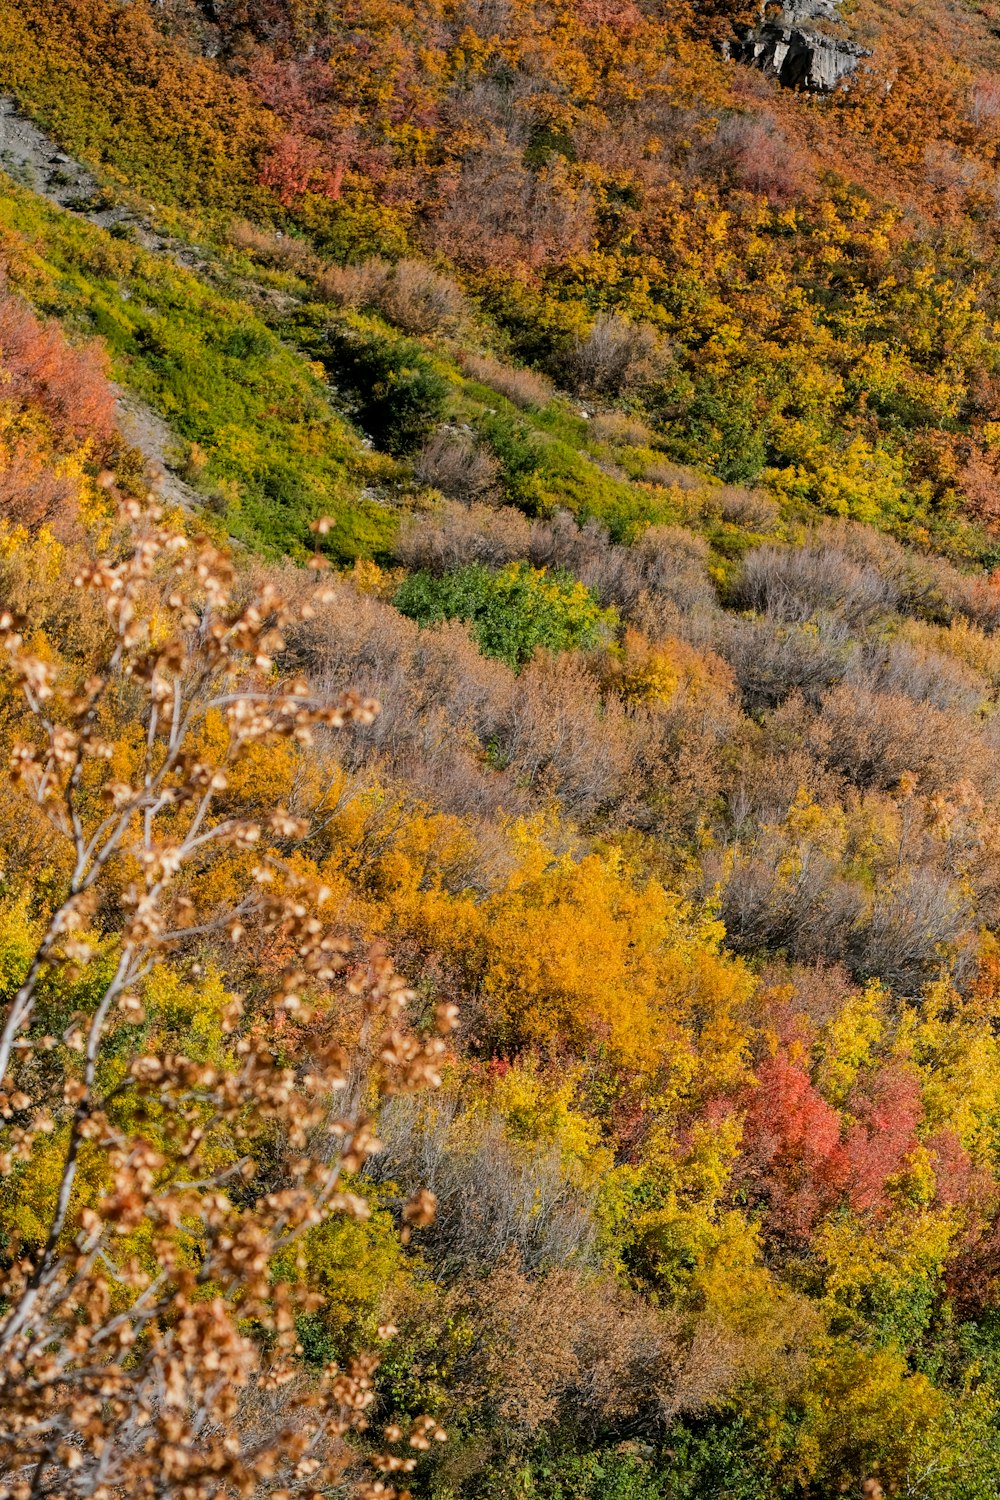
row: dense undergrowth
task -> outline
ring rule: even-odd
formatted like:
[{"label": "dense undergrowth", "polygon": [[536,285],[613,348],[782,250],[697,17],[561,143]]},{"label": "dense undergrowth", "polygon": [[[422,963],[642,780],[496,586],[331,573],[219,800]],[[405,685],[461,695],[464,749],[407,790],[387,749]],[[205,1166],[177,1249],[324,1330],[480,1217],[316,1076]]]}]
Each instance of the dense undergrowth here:
[{"label": "dense undergrowth", "polygon": [[[434,1102],[390,1101],[378,1122],[383,1148],[352,1184],[372,1215],[318,1226],[295,1269],[324,1299],[296,1328],[305,1380],[391,1327],[376,1380],[378,1415],[432,1413],[450,1440],[421,1458],[411,1488],[432,1499],[826,1500],[870,1481],[921,1500],[985,1500],[1000,1460],[1000,961],[998,541],[997,60],[988,11],[940,12],[920,51],[894,8],[856,7],[850,24],[876,45],[869,73],[828,101],[786,95],[717,55],[736,12],[601,5],[112,5],[101,0],[0,4],[0,85],[174,236],[160,253],[2,182],[0,244],[8,285],[0,304],[0,568],[3,602],[29,621],[36,651],[84,671],[97,627],[70,583],[108,525],[101,472],[137,491],[141,466],[115,433],[108,370],[171,422],[178,467],[204,502],[206,525],[238,538],[241,577],[304,600],[306,552],[336,566],[321,604],[302,609],[274,661],[321,693],[352,685],[383,709],[346,741],[259,748],[227,790],[219,817],[281,805],[314,821],[294,860],[324,884],[346,935],[387,943],[426,1010],[455,999],[463,1020]],[[147,1038],[227,1066],[226,996],[258,997],[286,955],[255,928],[234,944],[211,939],[145,983]],[[17,986],[32,931],[68,877],[40,819],[28,825],[0,795],[0,956],[5,994]],[[10,1172],[0,1193],[0,1254],[38,1249],[54,1185],[46,1154]],[[107,706],[116,778],[127,781],[142,755],[123,700]],[[438,1196],[437,1218],[398,1243],[401,1206],[423,1185]],[[190,888],[195,908],[236,886],[244,854]],[[14,740],[18,711],[4,690],[0,737]],[[52,998],[62,1027],[87,994]],[[113,945],[114,904],[94,915]],[[196,271],[171,258],[195,241]]]}]

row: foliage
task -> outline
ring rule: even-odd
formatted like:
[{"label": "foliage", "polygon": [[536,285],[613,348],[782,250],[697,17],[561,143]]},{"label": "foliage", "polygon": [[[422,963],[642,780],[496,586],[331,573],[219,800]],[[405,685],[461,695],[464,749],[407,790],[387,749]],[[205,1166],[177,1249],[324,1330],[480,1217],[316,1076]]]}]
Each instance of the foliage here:
[{"label": "foliage", "polygon": [[381,447],[394,454],[407,454],[418,447],[444,415],[447,386],[418,344],[385,338],[376,333],[367,334],[331,328],[328,332],[330,371],[337,383],[354,398],[358,423]]},{"label": "foliage", "polygon": [[[5,691],[24,700],[8,785],[51,828],[63,852],[63,870],[8,982],[0,1044],[3,1246],[0,1468],[6,1484],[30,1466],[40,1484],[87,1496],[103,1483],[148,1489],[171,1473],[206,1495],[223,1473],[238,1488],[272,1481],[295,1489],[338,1476],[351,1462],[343,1442],[369,1403],[374,1360],[361,1357],[308,1383],[297,1373],[297,1318],[313,1315],[327,1288],[343,1289],[353,1318],[365,1296],[337,1266],[358,1256],[338,1244],[331,1214],[364,1222],[370,1211],[345,1181],[370,1155],[373,1137],[361,1096],[433,1085],[443,1040],[406,1036],[398,1027],[410,992],[378,952],[336,992],[346,946],[313,915],[325,895],[286,862],[273,841],[300,838],[304,827],[280,806],[265,827],[216,806],[247,748],[371,718],[378,708],[347,695],[328,703],[260,677],[287,614],[274,589],[236,606],[229,563],[213,548],[163,528],[158,510],[123,500],[113,552],[82,560],[77,586],[94,592],[103,627],[89,657],[59,664],[30,650],[9,611],[2,616]],[[248,924],[293,954],[274,995],[250,1007],[215,983],[201,990],[199,1028],[181,982],[160,966],[183,964],[214,933],[239,943]],[[112,745],[102,737],[123,697],[139,732]],[[299,1240],[312,1278],[297,1286],[284,1267]],[[403,1212],[408,1223],[432,1219],[433,1199],[426,1193]],[[281,1416],[266,1413],[266,1393],[294,1383]],[[415,1461],[388,1452],[374,1460],[386,1472],[407,1472]],[[333,1101],[352,1079],[357,1095],[333,1124]],[[74,1009],[51,1036],[54,994]],[[438,1427],[428,1418],[409,1433],[419,1446]],[[248,1186],[258,1172],[270,1181],[262,1195]],[[329,1315],[335,1328],[345,1318],[334,1296]],[[179,1024],[187,1051],[170,1046]],[[373,1027],[381,1050],[378,1065],[371,1056]]]},{"label": "foliage", "polygon": [[46,205],[10,184],[0,200],[0,216],[9,278],[47,312],[67,316],[76,327],[102,336],[111,354],[116,374],[174,425],[180,453],[196,453],[198,486],[224,515],[230,531],[266,550],[303,555],[311,521],[322,514],[332,518],[328,544],[335,554],[351,557],[381,549],[392,527],[380,508],[359,498],[360,480],[372,466],[348,426],[332,409],[317,369],[282,345],[249,307],[214,290],[187,270]]},{"label": "foliage", "polygon": [[49,128],[95,162],[107,162],[119,177],[160,200],[214,208],[266,211],[267,198],[254,181],[269,147],[280,137],[281,123],[264,111],[246,85],[228,78],[206,60],[196,62],[184,46],[164,36],[145,6],[118,7],[112,3],[86,4],[60,0],[40,10],[6,3],[0,12],[0,50],[5,88],[37,110]]},{"label": "foliage", "polygon": [[438,578],[420,571],[409,576],[397,591],[394,602],[401,612],[424,626],[453,618],[469,622],[476,642],[486,655],[497,657],[516,669],[526,663],[540,647],[555,652],[594,645],[613,623],[613,613],[601,610],[591,591],[565,574],[554,574],[522,564],[511,564],[494,574],[477,563]]},{"label": "foliage", "polygon": [[[365,1487],[365,1460],[426,1499],[821,1500],[840,1494],[982,1500],[994,1493],[1000,1439],[998,578],[997,45],[985,11],[913,17],[863,0],[845,22],[875,50],[848,88],[825,99],[787,90],[726,60],[718,43],[757,19],[750,9],[523,0],[476,6],[360,0],[350,6],[9,0],[0,7],[0,73],[23,106],[91,162],[136,221],[116,236],[9,183],[0,200],[6,291],[0,301],[0,761],[20,778],[0,777],[0,996],[10,1049],[0,1070],[2,1338],[0,1495],[290,1493]],[[145,508],[143,464],[116,432],[109,372],[172,425],[169,462],[190,485],[179,539]],[[252,548],[231,563],[195,533],[202,521]],[[414,980],[406,1026],[387,947]],[[443,1076],[433,1101],[394,1097]]]}]

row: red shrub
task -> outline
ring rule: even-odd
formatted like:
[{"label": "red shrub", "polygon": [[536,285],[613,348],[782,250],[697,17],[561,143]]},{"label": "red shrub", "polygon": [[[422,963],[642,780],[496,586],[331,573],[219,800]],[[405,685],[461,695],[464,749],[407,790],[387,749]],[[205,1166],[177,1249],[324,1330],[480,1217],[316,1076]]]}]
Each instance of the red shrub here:
[{"label": "red shrub", "polygon": [[283,206],[289,207],[307,192],[314,192],[335,200],[340,196],[345,164],[339,160],[331,168],[326,159],[326,153],[320,143],[291,133],[285,133],[277,142],[262,166],[259,179],[262,185],[273,191]]},{"label": "red shrub", "polygon": [[16,448],[0,472],[0,515],[9,522],[31,529],[75,516],[76,485],[71,478],[58,475],[28,449]]},{"label": "red shrub", "polygon": [[979,1170],[973,1173],[971,1190],[965,1216],[966,1222],[960,1233],[955,1252],[946,1267],[946,1285],[958,1319],[976,1318],[987,1308],[996,1308],[1000,1302],[1000,1222],[997,1186],[985,1171]]},{"label": "red shrub", "polygon": [[969,116],[977,125],[985,125],[1000,120],[1000,79],[991,74],[983,74],[975,82],[972,88],[969,101]]},{"label": "red shrub", "polygon": [[806,1072],[782,1053],[763,1062],[757,1073],[758,1084],[746,1114],[743,1145],[744,1155],[743,1169],[754,1194],[767,1203],[770,1226],[780,1237],[797,1242],[805,1242],[820,1215],[836,1201],[841,1173],[840,1117],[813,1086]]},{"label": "red shrub", "polygon": [[619,36],[632,35],[643,23],[643,14],[631,0],[600,0],[578,0],[575,9],[577,19],[585,27],[612,27]]},{"label": "red shrub", "polygon": [[936,1200],[943,1205],[952,1206],[965,1204],[979,1185],[983,1173],[977,1172],[957,1133],[952,1130],[942,1129],[926,1139],[925,1144],[932,1156],[936,1182]]},{"label": "red shrub", "polygon": [[809,171],[808,157],[801,148],[788,141],[776,123],[768,117],[738,114],[727,117],[720,122],[712,148],[719,163],[730,172],[738,185],[767,199],[772,206],[783,207],[801,195],[807,186]]},{"label": "red shrub", "polygon": [[593,203],[587,186],[574,180],[561,158],[535,174],[523,165],[521,151],[498,144],[466,159],[455,178],[442,182],[442,205],[432,225],[432,244],[464,264],[509,269],[534,270],[587,250],[593,235]]},{"label": "red shrub", "polygon": [[893,1069],[886,1069],[852,1093],[848,1108],[857,1120],[846,1132],[842,1150],[845,1174],[845,1185],[852,1208],[859,1211],[883,1208],[887,1180],[903,1169],[906,1159],[917,1145],[915,1128],[922,1114],[919,1084],[915,1078]]},{"label": "red shrub", "polygon": [[[783,1239],[804,1243],[819,1217],[845,1195],[854,1212],[877,1212],[886,1206],[886,1183],[904,1169],[908,1157],[917,1145],[916,1126],[923,1112],[918,1081],[898,1069],[887,1068],[855,1089],[847,1106],[853,1121],[842,1135],[842,1116],[819,1095],[805,1070],[781,1053],[758,1068],[758,1085],[747,1111],[744,1134],[744,1173],[754,1194],[767,1204],[770,1228]],[[959,1187],[960,1163],[949,1143],[943,1147],[954,1168],[951,1178],[943,1167],[949,1191]]]},{"label": "red shrub", "polygon": [[90,437],[99,446],[108,443],[114,432],[114,395],[107,378],[104,356],[96,344],[76,348],[68,343],[55,323],[41,323],[21,299],[0,293],[0,399],[24,407],[31,404],[39,405],[51,422],[56,443],[70,449]]},{"label": "red shrub", "polygon": [[968,507],[973,515],[990,526],[995,526],[1000,520],[1000,477],[989,455],[974,447],[959,474],[960,485]]}]

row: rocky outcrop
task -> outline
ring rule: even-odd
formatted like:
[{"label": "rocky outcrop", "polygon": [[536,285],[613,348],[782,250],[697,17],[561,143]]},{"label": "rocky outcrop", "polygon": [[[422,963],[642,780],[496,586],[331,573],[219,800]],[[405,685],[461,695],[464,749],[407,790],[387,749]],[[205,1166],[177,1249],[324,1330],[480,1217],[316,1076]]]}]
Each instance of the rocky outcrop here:
[{"label": "rocky outcrop", "polygon": [[[788,0],[781,8],[780,18],[776,13],[766,18],[788,26],[800,26],[811,21],[819,21],[836,24],[839,22],[838,11],[838,0]],[[766,19],[762,8],[762,21]]]},{"label": "rocky outcrop", "polygon": [[725,52],[736,61],[757,67],[786,87],[817,92],[831,92],[840,86],[856,69],[863,58],[871,55],[870,50],[857,43],[803,23],[814,21],[837,23],[836,0],[788,0],[780,14],[750,30],[741,38],[726,45]]}]

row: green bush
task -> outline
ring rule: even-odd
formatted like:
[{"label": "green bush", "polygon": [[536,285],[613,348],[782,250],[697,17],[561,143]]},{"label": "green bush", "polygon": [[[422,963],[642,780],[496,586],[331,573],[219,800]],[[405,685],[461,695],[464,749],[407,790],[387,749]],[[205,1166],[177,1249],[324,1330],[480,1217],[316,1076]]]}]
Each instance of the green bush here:
[{"label": "green bush", "polygon": [[537,484],[533,482],[542,462],[543,450],[536,434],[523,422],[506,413],[486,413],[475,425],[500,465],[502,482],[508,498],[511,502],[529,510],[537,509]]},{"label": "green bush", "polygon": [[646,525],[676,522],[676,505],[669,497],[603,471],[580,447],[587,439],[587,424],[555,404],[542,413],[524,419],[505,411],[485,413],[471,420],[501,467],[501,481],[509,501],[530,514],[544,515],[559,507],[570,510],[581,522],[593,517],[607,527],[614,541],[631,541]]},{"label": "green bush", "polygon": [[602,610],[592,591],[565,573],[537,569],[518,561],[495,573],[476,563],[438,578],[424,571],[414,573],[403,582],[393,601],[402,612],[423,626],[455,618],[471,623],[473,637],[484,654],[502,659],[515,670],[525,664],[540,647],[556,652],[597,644],[602,630],[616,624],[615,612]]},{"label": "green bush", "polygon": [[[522,1471],[523,1490],[517,1490],[538,1500],[710,1500],[790,1500],[792,1489],[784,1483],[761,1451],[759,1437],[740,1416],[712,1418],[674,1424],[660,1450],[630,1441],[589,1449],[576,1447],[571,1430],[560,1435],[558,1444],[539,1444]],[[484,1477],[477,1491],[485,1500],[507,1500],[509,1475],[495,1470]]]},{"label": "green bush", "polygon": [[[539,1451],[525,1471],[525,1479],[530,1473],[530,1487],[523,1491],[539,1500],[671,1500],[669,1482],[654,1460],[650,1462],[628,1451],[628,1445],[623,1445],[622,1450],[606,1448],[588,1452],[562,1451]],[[502,1479],[493,1484],[491,1476],[482,1487],[485,1500],[501,1500],[506,1492]]]},{"label": "green bush", "polygon": [[354,400],[357,420],[378,447],[398,456],[414,452],[444,417],[449,387],[417,342],[332,326],[328,331],[328,352],[325,362],[336,385]]}]

